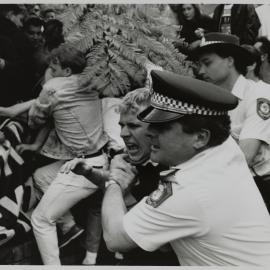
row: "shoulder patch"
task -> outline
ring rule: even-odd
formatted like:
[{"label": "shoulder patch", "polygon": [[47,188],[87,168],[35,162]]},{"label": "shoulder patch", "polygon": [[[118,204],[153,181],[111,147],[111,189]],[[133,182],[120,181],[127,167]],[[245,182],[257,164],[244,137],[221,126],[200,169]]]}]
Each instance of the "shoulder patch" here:
[{"label": "shoulder patch", "polygon": [[170,182],[164,181],[159,184],[158,189],[157,189],[150,194],[146,200],[146,202],[149,206],[150,205],[155,208],[162,204],[163,202],[173,194],[172,189],[172,183]]},{"label": "shoulder patch", "polygon": [[257,114],[264,120],[266,120],[270,118],[270,100],[263,98],[258,98],[257,101]]}]

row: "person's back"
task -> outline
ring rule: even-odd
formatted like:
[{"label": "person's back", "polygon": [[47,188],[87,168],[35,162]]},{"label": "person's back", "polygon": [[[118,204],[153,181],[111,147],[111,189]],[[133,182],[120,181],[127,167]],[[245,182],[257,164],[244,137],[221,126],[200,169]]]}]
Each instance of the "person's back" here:
[{"label": "person's back", "polygon": [[98,97],[98,92],[91,92],[86,88],[80,88],[78,75],[72,75],[68,77],[60,77],[51,79],[44,85],[43,90],[47,92],[51,106],[50,111],[52,118],[53,116],[54,127],[61,142],[76,156],[82,156],[94,153],[101,149],[107,141],[107,139],[103,132],[102,117],[102,112],[101,101]]},{"label": "person's back", "polygon": [[[74,47],[65,45],[62,45],[58,48],[53,50],[50,57],[51,61],[50,66],[52,78],[46,82],[34,106],[34,111],[45,110],[47,115],[53,118],[55,132],[66,150],[61,153],[56,153],[55,145],[49,142],[45,144],[47,156],[54,157],[58,159],[69,159],[80,156],[84,156],[96,153],[106,144],[108,139],[103,130],[102,117],[102,108],[101,101],[98,97],[98,93],[94,91],[89,91],[87,87],[80,86],[79,81],[79,75],[87,64],[83,54]],[[32,118],[35,123],[35,111]]]},{"label": "person's back", "polygon": [[240,40],[240,44],[254,44],[255,40],[258,35],[258,32],[261,25],[258,17],[255,11],[254,5],[238,4],[221,4],[216,7],[214,11],[213,18],[218,26],[218,31],[228,34],[232,34],[238,36]]}]

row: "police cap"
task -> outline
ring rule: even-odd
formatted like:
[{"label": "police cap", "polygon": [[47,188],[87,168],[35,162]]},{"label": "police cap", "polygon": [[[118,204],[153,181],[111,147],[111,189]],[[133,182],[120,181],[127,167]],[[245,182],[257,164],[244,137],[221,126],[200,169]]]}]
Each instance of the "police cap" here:
[{"label": "police cap", "polygon": [[228,34],[216,32],[211,32],[205,34],[201,41],[200,46],[195,49],[196,50],[191,51],[189,57],[188,55],[188,59],[193,60],[197,60],[201,55],[205,53],[214,52],[219,49],[225,52],[233,57],[237,57],[243,64],[247,65],[251,64],[251,63],[250,59],[253,58],[251,53],[246,49],[240,46],[240,42],[238,37],[235,35]]},{"label": "police cap", "polygon": [[137,116],[141,121],[151,123],[159,123],[171,121],[187,115],[198,115],[213,116],[226,115],[228,110],[234,109],[238,103],[238,99],[228,91],[225,90],[213,84],[185,76],[178,75],[167,71],[152,70],[151,74],[153,82],[151,96],[151,105]]}]

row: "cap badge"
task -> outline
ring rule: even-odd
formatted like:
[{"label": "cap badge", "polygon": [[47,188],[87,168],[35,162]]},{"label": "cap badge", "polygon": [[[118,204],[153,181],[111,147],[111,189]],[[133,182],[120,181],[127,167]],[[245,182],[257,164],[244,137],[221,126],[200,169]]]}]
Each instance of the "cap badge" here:
[{"label": "cap badge", "polygon": [[259,98],[258,100],[257,98],[257,114],[264,120],[266,120],[270,118],[270,101],[267,99],[263,98]]},{"label": "cap badge", "polygon": [[201,40],[200,47],[202,47],[212,44],[220,43],[224,43],[224,41],[220,40],[218,40],[206,41],[205,37],[203,36]]}]

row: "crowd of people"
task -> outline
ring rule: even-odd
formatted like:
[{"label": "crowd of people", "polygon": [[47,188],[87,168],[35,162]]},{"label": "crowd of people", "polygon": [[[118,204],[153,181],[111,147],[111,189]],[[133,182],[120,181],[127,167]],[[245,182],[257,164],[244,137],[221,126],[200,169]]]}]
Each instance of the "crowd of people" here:
[{"label": "crowd of people", "polygon": [[[83,245],[86,250],[82,265],[95,265],[101,242],[116,256],[119,265],[176,265],[199,266],[270,266],[270,40],[265,36],[260,36],[261,23],[253,4],[217,5],[212,16],[204,15],[196,4],[170,5],[179,22],[179,42],[174,43],[175,47],[194,63],[194,77],[182,76],[159,68],[148,71],[150,77],[144,88],[135,89],[122,98],[99,98],[99,93],[80,84],[80,74],[86,66],[86,57],[81,51],[65,42],[62,22],[55,18],[56,12],[50,8],[42,12],[39,5],[35,5],[25,18],[26,11],[18,5],[4,5],[0,7],[0,79],[2,83],[0,115],[3,124],[7,118],[24,124],[25,139],[16,143],[13,148],[5,142],[9,135],[0,131],[0,143],[14,152],[23,158],[26,165],[23,187],[25,191],[23,211],[30,218],[33,233],[44,265],[61,265],[60,250],[84,233]],[[85,228],[78,224],[72,209],[78,202],[94,196],[95,203],[90,202],[81,214],[85,220]],[[1,166],[1,176],[10,173],[5,166]],[[5,227],[1,218],[0,227]]]}]

